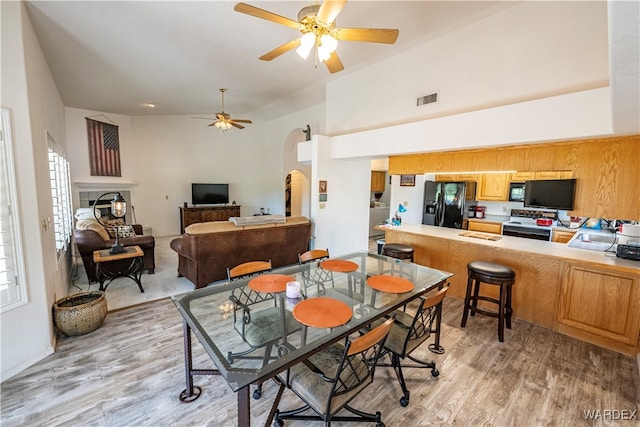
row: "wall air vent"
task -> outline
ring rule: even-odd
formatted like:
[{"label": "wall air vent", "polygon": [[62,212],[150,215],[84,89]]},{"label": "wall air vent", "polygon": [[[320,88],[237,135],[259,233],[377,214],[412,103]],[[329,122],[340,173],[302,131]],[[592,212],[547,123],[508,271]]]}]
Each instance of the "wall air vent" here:
[{"label": "wall air vent", "polygon": [[438,101],[438,97],[439,93],[435,92],[430,94],[418,97],[417,100],[417,106],[427,105],[428,104],[437,103]]}]

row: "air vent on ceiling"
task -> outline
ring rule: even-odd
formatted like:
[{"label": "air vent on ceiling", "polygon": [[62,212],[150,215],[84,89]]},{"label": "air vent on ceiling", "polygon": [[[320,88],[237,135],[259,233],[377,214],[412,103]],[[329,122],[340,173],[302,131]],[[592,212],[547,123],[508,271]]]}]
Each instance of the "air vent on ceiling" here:
[{"label": "air vent on ceiling", "polygon": [[418,97],[417,100],[417,106],[420,106],[428,104],[437,103],[438,101],[438,92],[435,92],[430,94]]}]

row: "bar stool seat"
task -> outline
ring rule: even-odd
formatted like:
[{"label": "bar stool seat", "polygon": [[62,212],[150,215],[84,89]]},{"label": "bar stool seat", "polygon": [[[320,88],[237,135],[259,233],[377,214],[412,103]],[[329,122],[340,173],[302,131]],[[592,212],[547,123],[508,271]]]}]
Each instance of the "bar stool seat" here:
[{"label": "bar stool seat", "polygon": [[[469,312],[473,316],[477,313],[498,318],[498,337],[500,342],[504,342],[504,326],[511,330],[511,319],[513,311],[511,306],[512,296],[512,286],[514,285],[516,274],[511,268],[500,264],[483,261],[473,261],[467,265],[468,271],[468,278],[466,294],[464,302],[464,311],[461,324],[461,327],[465,327]],[[500,286],[500,295],[498,299],[480,295],[480,283]],[[477,307],[478,301],[486,301],[498,305],[497,311],[492,311]]]},{"label": "bar stool seat", "polygon": [[413,263],[414,257],[414,248],[410,246],[405,244],[395,243],[385,243],[382,247],[382,255],[403,260],[408,260]]}]

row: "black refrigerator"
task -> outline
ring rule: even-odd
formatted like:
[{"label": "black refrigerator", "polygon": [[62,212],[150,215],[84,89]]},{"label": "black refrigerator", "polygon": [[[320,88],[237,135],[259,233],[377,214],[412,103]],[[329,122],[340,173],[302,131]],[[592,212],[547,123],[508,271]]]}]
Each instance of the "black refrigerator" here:
[{"label": "black refrigerator", "polygon": [[465,203],[467,199],[473,200],[475,193],[475,182],[466,182],[462,181],[452,182],[443,182],[425,181],[423,217],[422,223],[426,225],[432,225],[459,229],[463,228],[464,220],[467,217]]}]

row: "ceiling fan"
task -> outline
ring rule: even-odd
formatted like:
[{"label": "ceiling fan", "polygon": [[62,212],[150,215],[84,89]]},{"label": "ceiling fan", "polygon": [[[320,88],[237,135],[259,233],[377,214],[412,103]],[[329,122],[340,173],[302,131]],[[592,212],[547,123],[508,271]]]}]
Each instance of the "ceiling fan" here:
[{"label": "ceiling fan", "polygon": [[302,36],[286,43],[261,56],[259,59],[269,61],[297,47],[297,52],[303,59],[307,58],[313,47],[317,47],[318,59],[325,64],[331,73],[342,71],[344,67],[335,50],[339,40],[393,44],[397,39],[399,31],[395,29],[353,28],[336,28],[335,19],[345,5],[347,0],[332,1],[326,0],[319,4],[303,7],[298,14],[298,22],[290,19],[245,3],[237,3],[234,8],[235,11],[243,13],[290,27],[301,32]]},{"label": "ceiling fan", "polygon": [[[230,114],[224,112],[224,93],[228,90],[221,87],[220,91],[222,96],[221,112],[215,113],[216,120],[207,126],[213,126],[223,130],[223,132],[229,130],[232,126],[241,129],[246,128],[238,123],[247,123],[251,124],[253,122],[251,120],[241,119],[232,119]],[[211,120],[211,118],[203,117],[195,117],[193,118],[206,119]]]}]

